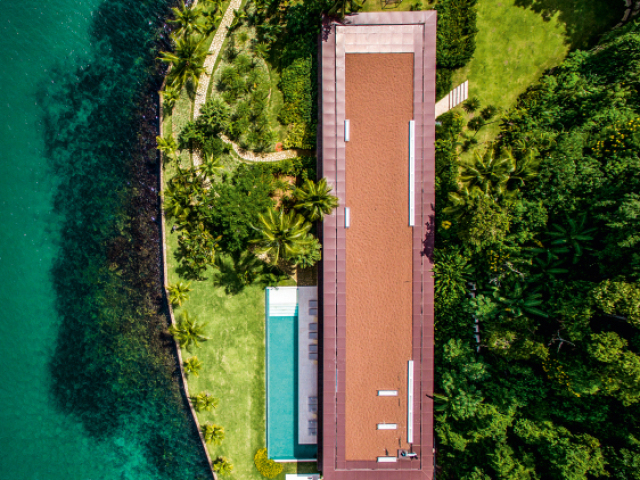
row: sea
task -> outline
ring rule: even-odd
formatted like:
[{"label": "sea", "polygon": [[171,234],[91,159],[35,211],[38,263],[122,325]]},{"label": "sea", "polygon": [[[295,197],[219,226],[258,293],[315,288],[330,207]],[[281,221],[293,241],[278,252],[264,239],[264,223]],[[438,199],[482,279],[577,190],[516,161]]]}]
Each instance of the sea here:
[{"label": "sea", "polygon": [[[0,0],[0,480],[95,480],[99,479],[180,480],[207,478],[203,457],[176,381],[174,358],[167,342],[162,342],[162,316],[141,311],[145,299],[123,278],[132,273],[130,247],[157,227],[152,206],[131,208],[132,199],[146,188],[153,199],[154,185],[138,185],[140,178],[153,178],[153,151],[144,167],[137,166],[135,150],[140,148],[140,105],[154,88],[147,79],[154,74],[155,46],[163,34],[162,25],[171,2],[167,0]],[[149,276],[148,288],[154,289],[156,272],[141,267],[140,277]],[[150,217],[136,224],[136,212]],[[153,111],[152,101],[146,98],[146,112]]]}]

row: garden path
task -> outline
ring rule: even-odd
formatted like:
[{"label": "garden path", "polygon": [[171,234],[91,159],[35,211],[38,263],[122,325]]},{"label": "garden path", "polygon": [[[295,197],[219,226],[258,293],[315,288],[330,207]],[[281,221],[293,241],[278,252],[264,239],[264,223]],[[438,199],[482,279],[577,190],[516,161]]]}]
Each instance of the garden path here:
[{"label": "garden path", "polygon": [[[243,0],[231,0],[231,1],[219,25],[209,50],[208,55],[204,63],[204,71],[199,80],[198,86],[194,102],[194,119],[200,115],[201,108],[205,103],[209,84],[213,75],[213,70],[221,50],[229,27],[233,21],[235,11],[240,9]],[[302,154],[297,150],[286,150],[278,152],[259,154],[243,150],[235,143],[223,135],[221,135],[221,139],[225,142],[231,145],[236,154],[243,159],[247,161],[258,162],[271,162],[300,156]],[[193,152],[192,160],[195,167],[202,163],[202,159],[198,152]]]},{"label": "garden path", "polygon": [[256,162],[271,162],[283,160],[285,159],[298,157],[306,154],[299,150],[293,149],[270,153],[258,154],[241,149],[238,145],[222,134],[220,137],[225,143],[231,144],[234,151],[238,156],[247,161]]}]

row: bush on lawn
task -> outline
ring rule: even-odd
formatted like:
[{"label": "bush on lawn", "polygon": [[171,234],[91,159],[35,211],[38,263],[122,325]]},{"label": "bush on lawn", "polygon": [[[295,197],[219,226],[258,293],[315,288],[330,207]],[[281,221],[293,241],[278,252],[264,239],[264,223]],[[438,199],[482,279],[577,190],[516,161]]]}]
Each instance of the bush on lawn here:
[{"label": "bush on lawn", "polygon": [[267,478],[272,479],[278,476],[283,470],[283,466],[268,458],[267,452],[267,448],[262,448],[255,454],[254,458],[254,462],[258,470],[263,476]]}]

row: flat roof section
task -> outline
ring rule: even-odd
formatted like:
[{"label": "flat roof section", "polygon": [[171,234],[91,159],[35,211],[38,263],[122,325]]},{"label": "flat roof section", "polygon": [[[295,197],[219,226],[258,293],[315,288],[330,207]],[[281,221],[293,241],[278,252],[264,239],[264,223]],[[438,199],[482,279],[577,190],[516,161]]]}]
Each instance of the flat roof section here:
[{"label": "flat roof section", "polygon": [[[346,116],[350,121],[351,137],[346,146],[346,203],[351,213],[350,226],[346,233],[346,393],[345,431],[346,437],[346,460],[374,460],[400,448],[407,448],[407,362],[412,357],[412,229],[408,223],[409,200],[409,123],[413,118],[413,53],[346,53]],[[399,398],[378,397],[377,390],[390,387],[404,393]],[[377,424],[394,423],[398,429],[381,431]]]},{"label": "flat roof section", "polygon": [[[436,11],[368,13],[348,16],[338,23],[325,17],[320,41],[318,169],[339,198],[339,208],[324,221],[319,231],[323,245],[323,259],[319,270],[320,344],[320,398],[319,463],[325,480],[413,480],[433,478],[433,403],[429,395],[433,394],[433,284],[431,256],[433,245],[433,218],[435,206],[435,75]],[[354,193],[350,165],[352,147],[358,149],[358,120],[350,110],[350,60],[352,56],[391,54],[399,56],[412,55],[412,94],[415,150],[413,186],[415,206],[414,227],[409,227],[408,196],[409,179],[408,150],[409,125],[399,125],[412,115],[397,124],[405,131],[402,147],[384,144],[383,148],[404,149],[402,174],[400,168],[387,179],[391,186],[384,194],[388,203],[378,204],[376,199],[367,206],[356,204],[362,192]],[[352,306],[351,293],[365,290],[367,282],[380,280],[380,276],[353,280],[357,269],[359,247],[351,247],[352,233],[358,236],[359,221],[371,214],[376,222],[375,208],[393,208],[400,213],[393,246],[402,256],[395,264],[388,287],[400,296],[392,299],[400,310],[406,302],[407,292],[400,283],[409,282],[409,312],[397,315],[407,320],[410,339],[388,341],[384,354],[377,350],[375,332],[367,331],[364,317],[372,313],[360,314],[361,330],[352,321],[353,309],[362,309],[367,299]],[[391,377],[380,385],[361,385],[371,393],[371,403],[362,403],[361,411],[348,403],[359,395],[367,396],[351,386],[360,377],[374,378],[379,371]],[[369,423],[378,402],[395,402],[395,406],[379,414],[395,418],[377,418],[371,426],[359,426],[352,416],[363,415],[364,423]],[[350,443],[349,436],[362,438],[360,431],[372,427],[371,435],[395,435],[395,448],[389,449],[385,439],[380,443],[369,438]],[[378,145],[373,143],[369,153],[371,174],[395,153],[376,158]],[[398,367],[396,360],[377,364],[371,353],[386,356],[389,351],[399,359],[409,353]],[[413,389],[409,390],[409,360],[413,360]],[[399,456],[398,449],[403,443],[411,455]],[[378,253],[378,260],[384,263],[389,251]],[[409,254],[410,273],[403,267]],[[407,434],[413,436],[413,442],[407,446]],[[372,345],[368,352],[363,347],[368,341]],[[379,395],[379,390],[397,394]],[[382,123],[386,114],[377,113]],[[367,190],[369,179],[360,186]],[[397,95],[388,89],[388,98]],[[371,275],[362,268],[362,277]],[[345,120],[350,120],[349,128],[345,128]],[[372,140],[381,140],[381,134]]]}]

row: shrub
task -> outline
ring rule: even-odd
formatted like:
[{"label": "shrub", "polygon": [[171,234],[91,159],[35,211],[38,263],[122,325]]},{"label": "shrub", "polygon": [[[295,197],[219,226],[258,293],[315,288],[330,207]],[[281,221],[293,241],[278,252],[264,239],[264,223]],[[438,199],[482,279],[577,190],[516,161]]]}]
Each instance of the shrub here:
[{"label": "shrub", "polygon": [[452,81],[453,70],[446,68],[436,68],[436,100],[439,100],[446,96],[452,89],[453,86]]},{"label": "shrub", "polygon": [[490,105],[486,107],[480,112],[480,115],[483,119],[487,121],[491,119],[497,114],[499,110],[497,106]]},{"label": "shrub", "polygon": [[225,476],[231,474],[234,468],[230,461],[226,457],[220,456],[213,461],[212,464],[214,471],[220,475]]},{"label": "shrub", "polygon": [[475,51],[475,36],[477,32],[476,21],[476,7],[477,0],[440,0],[436,7],[438,12],[437,39],[437,66],[453,69],[465,66],[472,57]]},{"label": "shrub", "polygon": [[267,478],[272,479],[279,475],[283,471],[283,466],[268,458],[267,452],[267,448],[262,448],[255,454],[254,458],[254,462],[258,470],[263,476]]},{"label": "shrub", "polygon": [[297,148],[310,150],[316,148],[316,131],[317,125],[314,123],[294,123],[291,128],[285,140],[283,145],[285,149]]},{"label": "shrub", "polygon": [[310,123],[315,116],[313,96],[313,85],[312,78],[316,78],[312,75],[312,57],[296,58],[291,64],[283,69],[279,86],[283,94],[283,98],[285,104],[280,114],[280,120],[283,124],[306,123]]},{"label": "shrub", "polygon": [[233,175],[222,175],[222,182],[216,182],[207,193],[206,207],[208,227],[215,236],[221,235],[220,248],[226,252],[238,252],[246,249],[249,240],[255,238],[257,231],[251,226],[259,224],[259,214],[274,206],[270,196],[273,191],[273,177],[260,168],[241,164]]},{"label": "shrub", "polygon": [[476,97],[474,96],[469,98],[463,102],[462,107],[465,112],[470,113],[477,111],[480,106],[480,100]]},{"label": "shrub", "polygon": [[255,168],[259,168],[262,172],[274,175],[280,175],[295,176],[304,181],[308,179],[313,180],[316,178],[316,161],[315,157],[304,156],[281,160],[276,162],[262,163],[255,165]]}]

